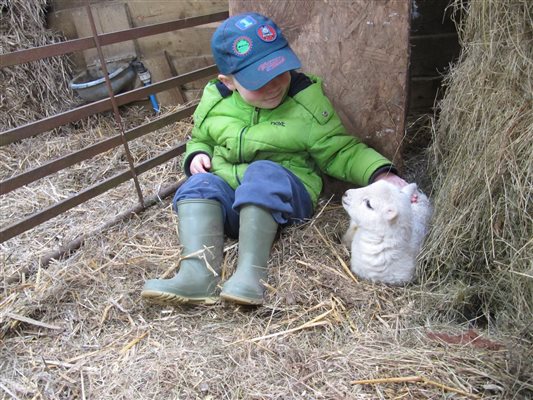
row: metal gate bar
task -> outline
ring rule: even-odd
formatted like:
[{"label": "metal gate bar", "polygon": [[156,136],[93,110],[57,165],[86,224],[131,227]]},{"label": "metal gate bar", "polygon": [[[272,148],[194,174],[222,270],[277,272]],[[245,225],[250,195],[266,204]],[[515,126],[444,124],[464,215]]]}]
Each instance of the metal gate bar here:
[{"label": "metal gate bar", "polygon": [[[97,113],[107,111],[112,108],[111,101],[107,98],[62,113],[0,133],[0,147],[4,146],[13,142],[37,135],[41,133],[78,120]],[[117,104],[122,105],[130,103],[147,97],[151,94],[157,93],[195,80],[207,77],[214,76],[218,71],[216,66],[212,65],[175,77],[167,79],[152,85],[139,88],[116,96]]]},{"label": "metal gate bar", "polygon": [[105,61],[102,50],[102,46],[222,20],[228,17],[229,13],[225,12],[173,21],[99,35],[96,30],[90,7],[88,4],[86,8],[93,35],[94,36],[0,55],[0,68],[96,47],[99,55],[110,97],[93,103],[0,133],[0,147],[23,139],[28,138],[97,113],[113,109],[120,134],[55,160],[33,169],[0,182],[0,194],[4,194],[101,153],[122,144],[125,149],[130,169],[89,187],[66,199],[51,205],[41,211],[23,218],[0,231],[0,243],[12,238],[81,204],[133,178],[139,199],[139,204],[134,208],[141,210],[145,208],[144,200],[137,176],[185,152],[185,143],[181,143],[177,146],[136,166],[129,151],[128,142],[193,114],[196,104],[125,132],[121,119],[118,107],[122,105],[200,78],[211,76],[217,73],[215,65],[204,68],[115,96],[112,90],[105,66]]},{"label": "metal gate bar", "polygon": [[116,128],[120,133],[120,138],[128,164],[129,169],[135,188],[141,208],[144,208],[144,197],[135,171],[133,158],[125,135],[125,130],[124,126],[115,97],[107,68],[105,57],[101,46],[99,37],[91,10],[91,6],[87,3],[86,10],[97,51],[105,81],[110,101],[111,100],[115,121]]},{"label": "metal gate bar", "polygon": [[[58,259],[65,256],[79,248],[87,238],[96,235],[120,222],[124,221],[136,214],[138,214],[143,211],[138,204],[129,209],[117,215],[117,216],[101,225],[97,228],[89,232],[84,233],[80,235],[73,240],[59,246],[59,248],[46,254],[39,258],[39,267],[46,267],[53,259]],[[146,207],[149,207],[162,201],[162,199],[174,194],[177,189],[185,182],[185,178],[173,184],[164,187],[157,193],[151,196],[146,199]],[[27,265],[17,269],[16,273],[10,276],[4,277],[4,283],[8,285],[20,281],[21,277],[35,273],[38,267],[31,265]]]},{"label": "metal gate bar", "polygon": [[[118,174],[86,189],[71,197],[46,208],[42,211],[13,224],[0,231],[0,243],[1,243],[59,215],[68,210],[93,198],[129,180],[132,177],[129,170]],[[142,163],[135,167],[136,174],[139,175],[181,154],[185,151],[185,141],[177,146],[161,154]]]},{"label": "metal gate bar", "polygon": [[[100,42],[103,46],[130,40],[196,26],[224,20],[229,17],[229,13],[226,11],[213,14],[188,18],[123,30],[100,35]],[[48,45],[13,52],[0,55],[0,67],[6,67],[50,57],[57,56],[93,48],[96,47],[93,37],[85,37]]]},{"label": "metal gate bar", "polygon": [[[77,151],[51,161],[28,171],[12,177],[0,182],[0,195],[8,193],[27,184],[28,184],[85,160],[116,147],[122,143],[119,134],[108,139],[106,139]],[[162,117],[131,129],[125,132],[127,141],[132,141],[154,131],[192,115],[198,103]]]}]

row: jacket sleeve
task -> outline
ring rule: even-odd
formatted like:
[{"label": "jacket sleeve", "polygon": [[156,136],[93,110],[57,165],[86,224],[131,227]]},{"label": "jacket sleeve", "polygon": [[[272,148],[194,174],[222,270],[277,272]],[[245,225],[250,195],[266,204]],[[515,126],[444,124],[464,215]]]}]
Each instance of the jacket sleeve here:
[{"label": "jacket sleeve", "polygon": [[200,102],[193,115],[194,126],[192,130],[191,137],[187,143],[183,164],[183,168],[187,176],[191,176],[190,169],[190,164],[195,155],[200,153],[207,154],[211,159],[213,155],[213,149],[215,144],[208,131],[207,124],[203,123],[208,113],[222,98],[216,88],[216,80],[209,82],[205,88]]},{"label": "jacket sleeve", "polygon": [[347,133],[339,118],[328,99],[324,95],[321,110],[314,119],[308,140],[308,149],[313,158],[323,172],[338,179],[350,182],[360,186],[365,186],[369,184],[377,171],[387,169],[394,171],[392,163],[375,150],[363,143],[357,138]]},{"label": "jacket sleeve", "polygon": [[190,169],[190,165],[193,158],[198,154],[206,154],[212,159],[214,143],[213,144],[206,132],[203,132],[201,128],[195,125],[193,128],[191,137],[186,145],[186,150],[183,163],[183,168],[186,175],[189,176],[191,175]]}]

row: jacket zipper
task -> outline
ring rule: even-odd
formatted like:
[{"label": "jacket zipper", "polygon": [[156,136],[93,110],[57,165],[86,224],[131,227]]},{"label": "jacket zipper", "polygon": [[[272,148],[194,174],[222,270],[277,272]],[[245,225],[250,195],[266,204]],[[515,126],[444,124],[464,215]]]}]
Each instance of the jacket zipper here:
[{"label": "jacket zipper", "polygon": [[[239,134],[239,146],[238,150],[239,160],[240,163],[244,162],[242,154],[242,151],[244,136],[245,133],[248,128],[248,126],[244,126],[241,130]],[[251,124],[250,126],[257,124],[258,120],[259,112],[259,108],[255,107],[253,112],[252,115]],[[239,184],[241,183],[239,177],[238,178],[237,168],[235,168],[235,177]]]},{"label": "jacket zipper", "polygon": [[256,107],[255,107],[253,112],[252,117],[251,125],[253,125],[257,124],[258,120],[259,113],[260,109]]},{"label": "jacket zipper", "polygon": [[[238,149],[238,154],[239,162],[243,163],[242,162],[242,145],[243,137],[244,133],[248,127],[246,126],[241,129],[241,130],[239,134]],[[241,182],[239,178],[236,165],[233,165],[234,174],[237,181],[240,186]]]},{"label": "jacket zipper", "polygon": [[253,112],[252,115],[250,126],[245,126],[241,131],[239,135],[239,160],[242,164],[244,161],[242,157],[242,150],[244,138],[244,135],[248,128],[252,126],[257,124],[258,120],[259,111],[260,109],[256,107],[255,107]]},{"label": "jacket zipper", "polygon": [[242,163],[243,161],[242,154],[242,150],[243,138],[244,134],[248,127],[246,126],[242,128],[239,134],[239,143],[238,148],[239,162]]}]

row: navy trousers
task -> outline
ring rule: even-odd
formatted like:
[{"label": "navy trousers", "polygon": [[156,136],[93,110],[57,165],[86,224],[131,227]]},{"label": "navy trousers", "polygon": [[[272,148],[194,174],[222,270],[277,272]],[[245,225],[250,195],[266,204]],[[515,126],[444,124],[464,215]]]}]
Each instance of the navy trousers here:
[{"label": "navy trousers", "polygon": [[177,191],[173,200],[175,211],[177,202],[188,199],[205,199],[216,200],[222,205],[224,217],[225,233],[232,238],[237,238],[239,229],[239,208],[246,204],[253,204],[270,210],[274,219],[278,224],[283,225],[301,222],[311,217],[313,213],[313,206],[309,195],[303,184],[292,172],[273,162],[264,160],[251,163],[245,173],[240,186],[234,191],[222,178],[210,173],[202,173],[191,175]]}]

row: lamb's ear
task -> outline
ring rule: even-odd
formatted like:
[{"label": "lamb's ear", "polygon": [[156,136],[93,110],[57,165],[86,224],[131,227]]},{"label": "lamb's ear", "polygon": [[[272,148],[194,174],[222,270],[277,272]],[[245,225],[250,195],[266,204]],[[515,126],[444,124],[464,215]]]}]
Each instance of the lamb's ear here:
[{"label": "lamb's ear", "polygon": [[417,184],[415,183],[411,183],[406,186],[404,186],[401,190],[401,192],[406,194],[409,198],[417,191]]},{"label": "lamb's ear", "polygon": [[385,210],[385,216],[388,221],[392,221],[397,217],[398,213],[398,211],[396,207],[392,205],[389,205]]}]

